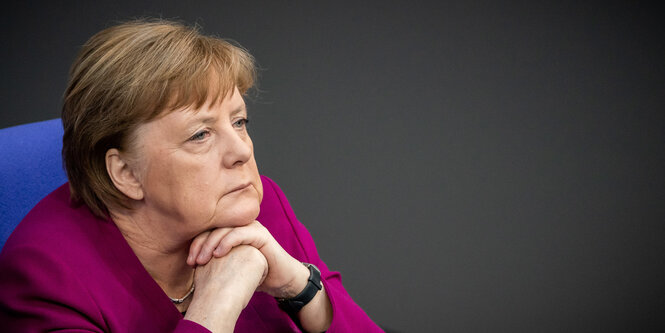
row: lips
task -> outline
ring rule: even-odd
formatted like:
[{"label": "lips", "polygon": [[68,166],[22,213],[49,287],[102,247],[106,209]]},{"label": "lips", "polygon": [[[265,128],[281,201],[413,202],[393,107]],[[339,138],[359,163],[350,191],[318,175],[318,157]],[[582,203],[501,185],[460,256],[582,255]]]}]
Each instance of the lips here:
[{"label": "lips", "polygon": [[251,183],[248,182],[237,186],[231,189],[228,193],[229,194],[239,191],[240,191],[251,186]]}]

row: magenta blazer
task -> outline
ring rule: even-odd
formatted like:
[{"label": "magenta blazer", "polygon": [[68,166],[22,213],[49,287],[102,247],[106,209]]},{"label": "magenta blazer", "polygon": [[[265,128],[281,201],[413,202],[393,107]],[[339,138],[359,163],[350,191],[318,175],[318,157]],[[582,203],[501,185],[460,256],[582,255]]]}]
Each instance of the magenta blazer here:
[{"label": "magenta blazer", "polygon": [[[112,220],[97,219],[85,206],[74,206],[69,204],[69,185],[65,184],[44,198],[21,222],[7,241],[0,255],[0,328],[8,332],[36,332],[58,330],[73,332],[208,332],[206,328],[184,319],[166,295],[146,271]],[[330,271],[318,255],[312,238],[306,229],[297,219],[284,194],[272,180],[262,175],[264,195],[258,220],[266,227],[285,250],[298,260],[315,264],[321,270],[323,283],[332,303],[333,317],[329,332],[383,332],[351,298],[342,286],[340,273]],[[287,314],[279,309],[275,300],[265,293],[256,292],[236,323],[235,332],[300,332]]]}]

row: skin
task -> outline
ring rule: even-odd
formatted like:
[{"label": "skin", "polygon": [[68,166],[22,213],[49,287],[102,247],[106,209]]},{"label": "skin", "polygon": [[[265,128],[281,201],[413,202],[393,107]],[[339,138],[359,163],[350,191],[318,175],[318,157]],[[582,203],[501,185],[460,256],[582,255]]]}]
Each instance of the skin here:
[{"label": "skin", "polygon": [[[239,90],[235,89],[218,104],[204,106],[197,110],[189,109],[174,111],[138,127],[132,147],[123,152],[111,148],[106,154],[107,170],[116,187],[130,199],[131,209],[108,207],[112,218],[146,269],[168,296],[182,297],[194,282],[196,289],[195,294],[177,308],[181,311],[187,311],[185,318],[197,322],[214,332],[232,332],[238,317],[255,291],[262,291],[279,298],[288,298],[296,295],[305,287],[309,273],[306,267],[288,254],[256,219],[263,193],[252,145],[246,126],[247,113],[244,101]],[[323,289],[299,314],[302,326],[309,331],[325,331],[332,320],[331,306],[327,293]]]}]

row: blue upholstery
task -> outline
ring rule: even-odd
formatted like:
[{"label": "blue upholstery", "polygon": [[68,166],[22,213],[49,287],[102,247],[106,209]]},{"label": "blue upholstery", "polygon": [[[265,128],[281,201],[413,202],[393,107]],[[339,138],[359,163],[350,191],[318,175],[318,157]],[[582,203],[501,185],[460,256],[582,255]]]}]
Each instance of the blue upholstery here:
[{"label": "blue upholstery", "polygon": [[66,175],[62,165],[61,153],[63,129],[60,119],[50,120],[0,129],[0,249],[2,247],[14,228],[32,208],[46,195],[67,181]]}]

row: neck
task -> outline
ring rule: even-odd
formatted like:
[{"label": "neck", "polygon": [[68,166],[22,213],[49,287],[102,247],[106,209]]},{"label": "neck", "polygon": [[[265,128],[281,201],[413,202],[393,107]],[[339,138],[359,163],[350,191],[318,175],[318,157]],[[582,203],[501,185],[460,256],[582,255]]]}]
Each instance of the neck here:
[{"label": "neck", "polygon": [[111,217],[134,252],[146,270],[168,296],[172,298],[181,298],[189,291],[193,283],[194,269],[186,264],[187,257],[191,241],[183,241],[165,232],[163,226],[154,223],[149,219],[141,218],[135,214],[112,212]]}]

